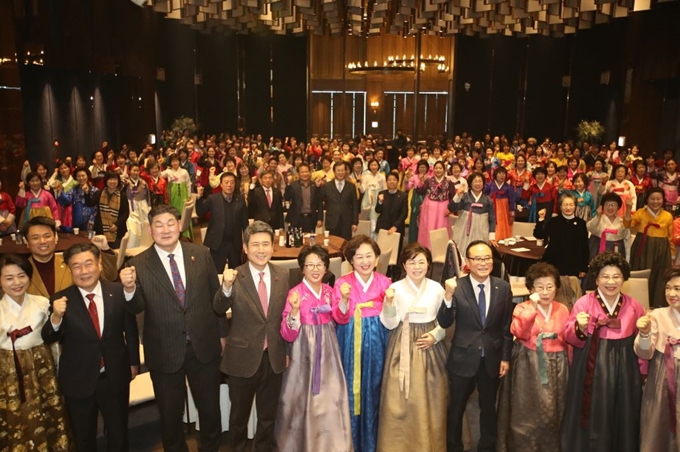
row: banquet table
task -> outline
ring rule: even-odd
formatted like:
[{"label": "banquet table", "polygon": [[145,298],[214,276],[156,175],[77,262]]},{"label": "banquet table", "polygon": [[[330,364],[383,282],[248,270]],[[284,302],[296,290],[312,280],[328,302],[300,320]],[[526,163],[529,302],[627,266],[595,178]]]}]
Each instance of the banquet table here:
[{"label": "banquet table", "polygon": [[[284,246],[279,246],[278,237],[277,235],[274,240],[274,250],[271,260],[282,260],[297,259],[301,249],[301,247],[292,247],[288,248]],[[342,248],[344,245],[345,241],[342,237],[331,235],[329,237],[329,246],[325,247],[328,250],[330,258],[335,257],[340,257],[342,254]],[[316,234],[316,244],[323,246],[324,237],[323,234]],[[304,246],[309,244],[309,237],[304,237],[303,242]]]},{"label": "banquet table", "polygon": [[[515,276],[524,276],[529,267],[541,259],[546,247],[537,245],[536,240],[527,240],[523,236],[516,243],[512,245],[503,244],[499,243],[496,249],[506,268],[506,272],[510,275]],[[526,249],[525,251],[520,249]]]}]

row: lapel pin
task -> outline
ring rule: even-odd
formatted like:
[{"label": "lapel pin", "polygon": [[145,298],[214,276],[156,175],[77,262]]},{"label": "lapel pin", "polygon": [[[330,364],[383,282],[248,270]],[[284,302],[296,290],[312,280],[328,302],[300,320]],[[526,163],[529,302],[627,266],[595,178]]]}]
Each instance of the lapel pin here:
[{"label": "lapel pin", "polygon": [[109,297],[113,297],[113,296],[110,292],[109,295],[108,293]]},{"label": "lapel pin", "polygon": [[195,263],[196,261],[195,257],[194,256],[190,256],[192,257],[190,258],[192,263]]},{"label": "lapel pin", "polygon": [[274,277],[274,281],[277,282],[278,282],[279,278],[278,280],[278,277]]}]

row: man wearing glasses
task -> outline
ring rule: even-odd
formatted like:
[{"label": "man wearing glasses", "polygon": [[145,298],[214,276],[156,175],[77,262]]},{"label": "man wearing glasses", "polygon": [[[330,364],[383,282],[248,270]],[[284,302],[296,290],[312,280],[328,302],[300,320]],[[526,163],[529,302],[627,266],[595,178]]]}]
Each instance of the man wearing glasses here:
[{"label": "man wearing glasses", "polygon": [[503,280],[490,275],[493,268],[492,248],[484,241],[472,241],[466,249],[466,253],[470,274],[464,277],[456,284],[451,280],[447,280],[445,298],[440,308],[437,319],[441,327],[447,328],[455,322],[456,326],[447,363],[450,382],[450,402],[447,419],[447,452],[463,452],[461,435],[463,417],[469,397],[476,388],[479,394],[480,418],[480,440],[477,450],[481,452],[495,451],[496,431],[496,398],[500,380],[509,371],[512,345],[510,329],[513,307],[510,285]]}]

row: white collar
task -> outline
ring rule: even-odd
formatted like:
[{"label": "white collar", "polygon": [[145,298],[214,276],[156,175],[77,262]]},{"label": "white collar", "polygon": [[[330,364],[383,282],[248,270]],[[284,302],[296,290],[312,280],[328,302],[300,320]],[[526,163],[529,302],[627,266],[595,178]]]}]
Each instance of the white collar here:
[{"label": "white collar", "polygon": [[544,317],[546,322],[549,320],[552,312],[553,306],[552,301],[549,306],[547,311],[539,304],[537,303],[536,307],[543,316]]},{"label": "white collar", "polygon": [[360,284],[362,286],[363,292],[367,292],[374,279],[374,272],[372,272],[367,282],[364,282],[364,281],[360,274],[356,271],[354,271],[355,277],[356,279]]},{"label": "white collar", "polygon": [[102,282],[98,281],[96,286],[95,287],[92,291],[87,291],[79,287],[78,288],[84,300],[87,300],[86,295],[90,294],[94,294],[97,298],[102,299],[103,299],[101,283]]},{"label": "white collar", "polygon": [[645,207],[650,215],[654,218],[656,219],[660,213],[661,213],[662,209],[658,209],[660,210],[656,213],[655,213],[647,206],[645,206]]},{"label": "white collar", "polygon": [[323,289],[323,285],[321,285],[319,292],[316,291],[306,279],[307,278],[303,278],[303,282],[305,285],[312,293],[317,299],[317,300],[321,300],[321,297]]},{"label": "white collar", "polygon": [[484,284],[485,285],[485,289],[490,287],[490,278],[488,275],[487,278],[483,281],[479,281],[470,274],[470,280],[473,286],[478,288],[479,283],[480,284]]},{"label": "white collar", "polygon": [[261,272],[265,273],[263,277],[266,283],[270,278],[270,268],[267,264],[263,270],[259,270],[253,266],[251,262],[248,262],[248,265],[256,287],[259,282],[259,273]]},{"label": "white collar", "polygon": [[169,254],[173,254],[175,259],[183,258],[183,250],[179,241],[176,244],[175,249],[171,253],[166,251],[162,249],[156,244],[154,244],[154,247],[162,261],[168,258]]},{"label": "white collar", "polygon": [[608,310],[610,315],[613,315],[615,309],[621,297],[621,293],[619,293],[617,297],[612,304],[609,303],[604,296],[600,289],[597,289],[600,297],[603,302],[607,308]]}]

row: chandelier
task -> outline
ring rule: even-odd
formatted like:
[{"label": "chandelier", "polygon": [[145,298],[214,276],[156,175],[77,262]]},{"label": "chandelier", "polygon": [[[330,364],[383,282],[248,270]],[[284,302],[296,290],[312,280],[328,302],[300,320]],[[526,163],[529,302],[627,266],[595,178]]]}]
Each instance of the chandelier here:
[{"label": "chandelier", "polygon": [[[352,62],[347,65],[350,74],[359,75],[366,75],[370,73],[414,72],[416,65],[416,59],[414,54],[409,59],[405,54],[402,57],[389,55],[380,66],[376,59],[371,66],[368,61],[360,62]],[[450,69],[443,55],[429,55],[426,57],[421,54],[419,60],[419,71],[423,73],[428,65],[434,65],[439,73],[448,73]]]}]

